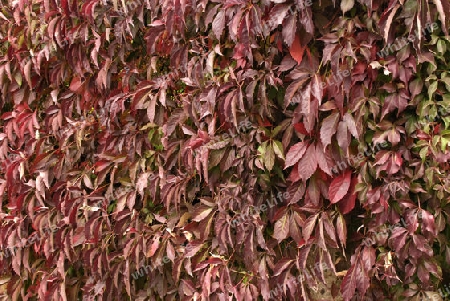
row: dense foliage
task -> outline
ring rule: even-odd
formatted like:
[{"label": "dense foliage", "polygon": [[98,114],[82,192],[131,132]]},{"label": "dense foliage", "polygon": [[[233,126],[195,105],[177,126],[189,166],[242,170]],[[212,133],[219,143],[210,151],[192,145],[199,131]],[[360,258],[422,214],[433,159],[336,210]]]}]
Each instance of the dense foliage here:
[{"label": "dense foliage", "polygon": [[416,300],[450,282],[450,36],[450,4],[448,0],[344,0],[340,1],[242,0],[211,1],[149,0],[139,1],[75,0],[0,0],[0,294],[11,300],[230,300],[316,300],[315,290],[331,271],[338,278],[332,286],[332,294],[349,300]]}]

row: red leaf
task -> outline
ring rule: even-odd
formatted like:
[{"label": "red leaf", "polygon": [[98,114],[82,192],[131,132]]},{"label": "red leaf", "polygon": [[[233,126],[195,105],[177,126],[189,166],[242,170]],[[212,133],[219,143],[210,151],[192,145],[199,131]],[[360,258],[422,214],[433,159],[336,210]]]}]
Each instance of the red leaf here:
[{"label": "red leaf", "polygon": [[300,249],[298,257],[298,262],[301,269],[305,269],[306,267],[306,263],[312,246],[311,244],[307,244],[302,248]]},{"label": "red leaf", "polygon": [[397,117],[398,117],[400,113],[404,111],[408,104],[408,99],[405,93],[398,93],[400,94],[395,93],[397,94],[392,94],[388,96],[384,99],[384,103],[382,111],[381,120],[385,117],[385,115],[395,110],[396,109],[398,109],[397,113]]},{"label": "red leaf", "polygon": [[[301,183],[297,185],[291,185],[288,190],[289,195],[290,195],[289,199],[289,203],[292,204],[296,203],[302,199],[305,193],[306,188],[304,184],[302,183]],[[292,170],[296,170],[298,168],[295,168]],[[299,177],[298,180],[300,179]]]},{"label": "red leaf", "polygon": [[225,25],[225,10],[220,10],[217,14],[213,21],[212,25],[212,29],[216,37],[220,40],[220,38],[223,32]]},{"label": "red leaf", "polygon": [[306,220],[305,224],[302,229],[303,238],[307,241],[309,240],[313,231],[315,227],[318,214],[314,214],[316,215],[311,216]]},{"label": "red leaf", "polygon": [[299,174],[298,171],[298,163],[297,166],[294,167],[291,172],[288,178],[286,179],[289,181],[293,183],[294,183],[300,180],[301,179]]},{"label": "red leaf", "polygon": [[348,113],[346,113],[343,119],[347,126],[347,128],[350,132],[355,138],[359,138],[358,130],[357,130],[355,121],[352,115]]},{"label": "red leaf", "polygon": [[297,132],[304,135],[308,135],[309,134],[306,129],[303,123],[297,123],[293,125],[295,126],[294,127]]},{"label": "red leaf", "polygon": [[331,144],[331,140],[332,136],[336,133],[337,129],[337,125],[339,120],[339,113],[335,112],[323,120],[321,129],[320,130],[320,135],[321,141],[325,149],[327,145]]},{"label": "red leaf", "polygon": [[307,145],[305,142],[300,142],[291,147],[286,155],[285,167],[284,169],[297,163],[301,158],[306,151]]},{"label": "red leaf", "polygon": [[358,266],[356,280],[356,287],[359,293],[364,296],[367,290],[370,285],[370,279],[364,267],[364,266],[365,265],[360,262],[364,260],[361,257],[361,259],[356,262],[358,262]]},{"label": "red leaf", "polygon": [[336,221],[336,230],[341,244],[345,249],[347,236],[347,231],[346,222],[342,214],[339,214]]},{"label": "red leaf", "polygon": [[296,34],[293,42],[289,49],[291,55],[298,64],[301,64],[304,52],[306,48],[307,47],[302,47],[299,36],[297,35]]},{"label": "red leaf", "polygon": [[355,207],[356,195],[357,194],[349,194],[349,195],[343,198],[341,202],[339,202],[339,208],[342,213],[342,214],[346,214],[350,212]]},{"label": "red leaf", "polygon": [[332,204],[336,203],[340,201],[347,193],[349,189],[351,181],[351,172],[352,171],[348,170],[346,172],[334,179],[333,180],[330,186],[329,191],[329,197]]},{"label": "red leaf", "polygon": [[331,159],[330,154],[329,156],[329,151],[325,151],[323,146],[319,141],[316,146],[317,161],[320,168],[322,170],[326,173],[331,176],[332,174],[332,170],[331,172],[330,166],[332,166]]},{"label": "red leaf", "polygon": [[304,181],[308,179],[313,175],[317,168],[318,163],[317,160],[315,149],[315,145],[311,144],[308,148],[305,154],[300,161],[298,166],[298,170],[299,174]]},{"label": "red leaf", "polygon": [[355,270],[356,266],[352,265],[343,279],[341,286],[341,289],[344,300],[351,300],[353,297],[355,293],[356,287],[356,275]]},{"label": "red leaf", "polygon": [[285,93],[284,102],[284,106],[285,108],[289,106],[292,102],[294,103],[299,102],[298,97],[294,98],[294,96],[298,91],[304,84],[308,79],[308,78],[304,77],[306,78],[301,78],[291,83],[287,88]]},{"label": "red leaf", "polygon": [[296,16],[294,14],[290,14],[283,22],[282,33],[283,38],[285,42],[288,46],[291,46],[294,40],[297,20]]},{"label": "red leaf", "polygon": [[147,257],[152,257],[154,255],[160,244],[160,242],[159,237],[155,237],[150,247],[147,252]]},{"label": "red leaf", "polygon": [[265,118],[264,119],[263,121],[260,116],[257,116],[258,124],[263,127],[269,127],[273,126],[269,119]]},{"label": "red leaf", "polygon": [[74,77],[71,82],[71,83],[69,87],[70,90],[74,92],[77,92],[82,85],[83,84],[80,79],[79,77]]},{"label": "red leaf", "polygon": [[302,221],[301,218],[298,213],[297,214],[296,212],[291,215],[290,222],[289,231],[290,237],[292,237],[297,244],[300,244],[303,239],[302,235],[301,234],[301,225],[298,224],[294,215],[297,215],[300,220]]},{"label": "red leaf", "polygon": [[175,259],[175,257],[176,255],[175,250],[171,242],[169,241],[168,240],[166,249],[167,255],[167,256],[173,263]]},{"label": "red leaf", "polygon": [[197,207],[192,214],[192,220],[198,222],[199,222],[208,216],[211,212],[213,208],[205,205],[200,205],[202,206]]},{"label": "red leaf", "polygon": [[279,241],[277,242],[280,242],[285,239],[286,239],[289,234],[289,218],[285,213],[275,224],[274,229],[274,233],[273,237]]},{"label": "red leaf", "polygon": [[448,23],[449,18],[450,4],[446,1],[437,0],[433,0],[433,1],[436,6],[440,18],[442,29],[446,36],[450,35],[449,34],[448,27],[449,29],[449,21]]},{"label": "red leaf", "polygon": [[397,253],[398,252],[402,250],[401,249],[405,246],[406,239],[408,236],[408,230],[402,227],[397,227],[392,230],[392,234],[389,238],[389,245],[393,247]]},{"label": "red leaf", "polygon": [[350,212],[355,207],[356,195],[355,188],[358,181],[357,178],[352,178],[350,187],[349,192],[339,203],[339,208],[342,213],[342,214],[346,214]]},{"label": "red leaf", "polygon": [[270,18],[267,23],[269,31],[275,29],[278,25],[282,24],[283,21],[288,13],[290,8],[290,4],[286,4],[282,3],[284,4],[278,4],[273,7],[269,14]]},{"label": "red leaf", "polygon": [[311,87],[311,91],[313,96],[318,100],[319,104],[320,105],[322,101],[323,93],[322,85],[322,81],[318,75],[316,73],[312,79],[310,83]]},{"label": "red leaf", "polygon": [[320,194],[321,196],[319,184],[316,176],[309,181],[309,182],[307,190],[309,199],[313,206],[318,206],[320,201]]},{"label": "red leaf", "polygon": [[423,231],[426,231],[434,235],[437,235],[436,231],[435,220],[433,215],[427,211],[426,210],[422,210],[421,213],[422,213]]},{"label": "red leaf", "polygon": [[184,256],[187,258],[189,258],[193,256],[202,248],[203,244],[202,242],[198,241],[191,241],[186,247]]},{"label": "red leaf", "polygon": [[344,151],[346,151],[350,143],[349,141],[350,139],[349,134],[347,130],[347,125],[345,121],[341,121],[338,126],[336,137],[338,144]]},{"label": "red leaf", "polygon": [[281,274],[284,270],[285,271],[291,264],[292,266],[293,260],[289,259],[282,259],[276,264],[273,270],[274,271],[274,275],[272,276],[277,276]]}]

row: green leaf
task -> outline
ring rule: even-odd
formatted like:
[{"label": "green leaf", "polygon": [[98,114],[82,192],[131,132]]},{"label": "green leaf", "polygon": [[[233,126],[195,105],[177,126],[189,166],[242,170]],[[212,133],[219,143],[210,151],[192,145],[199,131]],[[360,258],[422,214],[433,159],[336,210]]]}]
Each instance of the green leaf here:
[{"label": "green leaf", "polygon": [[422,162],[425,162],[425,160],[428,154],[429,147],[427,146],[423,148],[422,148],[419,153],[419,155],[422,160]]},{"label": "green leaf", "polygon": [[344,14],[348,11],[352,9],[355,3],[355,1],[353,0],[343,0],[340,5],[341,9]]},{"label": "green leaf", "polygon": [[441,79],[444,83],[446,87],[447,91],[449,91],[450,93],[450,77],[445,77]]},{"label": "green leaf", "polygon": [[446,52],[446,45],[444,40],[440,39],[439,41],[438,39],[437,45],[437,49],[438,53],[443,54]]},{"label": "green leaf", "polygon": [[152,128],[148,133],[148,138],[150,142],[152,141],[153,137],[153,136],[155,133],[155,128]]},{"label": "green leaf", "polygon": [[16,81],[19,86],[22,86],[22,77],[20,73],[21,72],[16,72],[14,75],[14,77]]},{"label": "green leaf", "polygon": [[441,150],[443,153],[446,149],[450,141],[450,140],[443,137],[441,137]]},{"label": "green leaf", "polygon": [[431,106],[428,112],[427,117],[433,119],[435,119],[437,117],[438,113],[437,107],[434,105],[432,106]]},{"label": "green leaf", "polygon": [[284,160],[285,160],[285,158],[282,143],[279,141],[273,141],[273,146],[275,154],[280,158]]},{"label": "green leaf", "polygon": [[428,89],[428,92],[429,100],[432,100],[432,97],[435,92],[436,92],[438,83],[439,82],[435,81],[431,83]]},{"label": "green leaf", "polygon": [[433,74],[437,69],[437,65],[436,67],[435,63],[429,63],[427,66],[427,74]]},{"label": "green leaf", "polygon": [[260,156],[264,157],[266,152],[267,146],[267,141],[263,142],[258,148],[258,152],[262,155]]},{"label": "green leaf", "polygon": [[440,139],[440,136],[433,136],[432,140],[432,144],[435,148],[436,147]]},{"label": "green leaf", "polygon": [[417,78],[409,83],[409,89],[411,93],[413,98],[417,95],[421,93],[423,86],[423,81],[421,78]]},{"label": "green leaf", "polygon": [[425,175],[428,182],[429,183],[433,183],[434,172],[433,168],[427,168],[425,171]]},{"label": "green leaf", "polygon": [[276,127],[275,128],[272,132],[270,136],[272,138],[276,137],[279,132],[284,128],[282,127],[284,126],[280,125]]},{"label": "green leaf", "polygon": [[409,118],[408,118],[405,123],[405,128],[408,135],[409,135],[415,131],[416,130],[416,126],[420,127],[420,126],[417,119],[413,117]]},{"label": "green leaf", "polygon": [[264,163],[267,170],[271,171],[273,168],[275,161],[275,154],[273,146],[270,144],[269,144],[266,149],[265,155],[264,158]]},{"label": "green leaf", "polygon": [[215,166],[219,164],[225,154],[226,148],[221,148],[223,149],[216,150],[212,150],[209,155],[210,155],[209,162],[209,168],[213,168]]},{"label": "green leaf", "polygon": [[285,177],[281,168],[277,165],[275,165],[273,170],[276,175],[280,178],[283,183],[285,183]]},{"label": "green leaf", "polygon": [[152,122],[148,123],[142,127],[141,126],[140,131],[143,131],[149,128],[153,128],[158,127],[158,125],[154,123],[150,123]]},{"label": "green leaf", "polygon": [[450,128],[450,116],[449,116],[442,118],[443,122],[444,120],[445,128],[448,129]]}]

